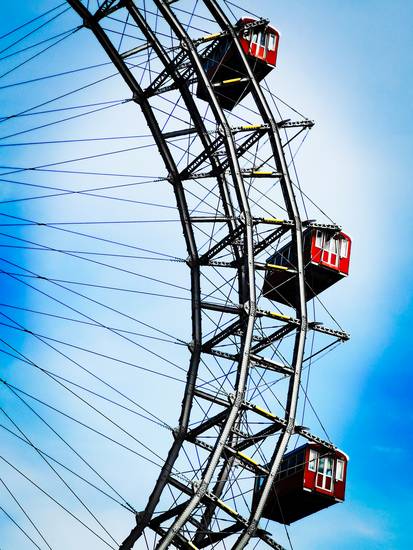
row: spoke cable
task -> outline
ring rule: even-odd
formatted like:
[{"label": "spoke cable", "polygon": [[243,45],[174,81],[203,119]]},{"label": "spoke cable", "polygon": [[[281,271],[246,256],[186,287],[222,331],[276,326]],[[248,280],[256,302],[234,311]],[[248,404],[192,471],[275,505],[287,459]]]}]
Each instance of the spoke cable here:
[{"label": "spoke cable", "polygon": [[[52,548],[45,538],[43,534],[42,533],[28,514],[19,501],[5,482],[1,477],[0,479],[1,483],[12,498],[19,508],[23,513],[29,522],[46,545],[49,549],[50,550],[52,550]],[[2,424],[1,427],[3,427]]]},{"label": "spoke cable", "polygon": [[97,533],[89,526],[51,495],[30,478],[21,470],[15,466],[4,457],[0,455],[0,459],[12,469],[16,472],[20,474],[23,478],[35,487],[42,493],[46,496],[56,504],[64,511],[84,527],[96,537],[100,539],[103,543],[113,550],[118,550],[110,544]]},{"label": "spoke cable", "polygon": [[0,408],[1,411],[20,434],[42,459],[52,471],[68,490],[90,515],[104,532],[105,532],[114,543],[117,544],[117,542],[108,531],[101,522],[86,504],[84,500],[79,497],[79,496],[66,481],[63,477],[56,469],[52,464],[32,443],[30,439],[15,422],[6,412],[3,408]]}]

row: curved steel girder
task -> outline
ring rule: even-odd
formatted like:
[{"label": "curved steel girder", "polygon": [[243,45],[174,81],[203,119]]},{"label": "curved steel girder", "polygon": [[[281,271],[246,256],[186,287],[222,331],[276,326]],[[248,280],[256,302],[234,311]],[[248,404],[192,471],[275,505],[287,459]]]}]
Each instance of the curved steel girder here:
[{"label": "curved steel girder", "polygon": [[[184,511],[166,535],[159,548],[165,548],[173,538],[175,533],[185,522],[201,498],[220,458],[229,436],[229,431],[236,421],[242,399],[248,372],[248,357],[255,317],[255,291],[251,217],[232,134],[225,117],[202,69],[198,55],[189,38],[178,22],[165,2],[154,0],[164,15],[188,49],[188,54],[194,65],[198,78],[203,79],[210,95],[210,103],[216,117],[224,131],[233,180],[245,222],[245,268],[247,284],[242,284],[244,278],[240,276],[240,303],[247,303],[249,312],[242,351],[242,360],[239,368],[237,393],[226,424],[217,443],[199,489]],[[136,100],[140,105],[166,165],[171,175],[184,228],[188,251],[191,259],[196,259],[196,249],[187,209],[182,209],[185,199],[182,185],[171,155],[159,129],[148,102],[143,96],[142,91],[116,50],[92,16],[78,0],[67,0],[92,30],[129,86]],[[167,478],[177,457],[185,435],[185,427],[189,418],[190,406],[185,408],[184,402],[181,418],[186,417],[182,424],[179,436],[172,447],[163,471],[160,477],[163,481],[163,487],[167,482]],[[285,191],[286,204],[293,213],[292,217],[296,223],[296,231],[301,238],[301,227],[290,181],[290,193]],[[192,378],[192,391],[196,378],[196,371],[200,351],[195,349],[191,359],[188,382]],[[260,110],[263,118],[272,121],[272,131],[277,130],[268,107]],[[251,81],[255,84],[254,95],[259,97],[261,92],[251,74]],[[196,269],[196,262],[192,261],[191,274],[193,280]],[[285,448],[288,439],[278,449],[278,454],[282,457],[281,447]],[[282,148],[275,149],[278,153],[281,149],[281,166],[283,161]],[[236,42],[235,34],[232,28],[228,27]],[[131,548],[134,541],[128,541],[132,543],[121,548]],[[285,165],[284,176],[289,177]],[[200,310],[198,305],[197,313],[200,321]],[[130,0],[123,4],[134,5]],[[199,292],[199,268],[197,274]],[[290,429],[284,433],[289,436]],[[195,353],[198,357],[193,362]],[[284,181],[283,192],[286,185]],[[190,100],[187,94],[186,100]],[[200,339],[194,341],[199,343]]]},{"label": "curved steel girder", "polygon": [[[185,81],[172,72],[169,76],[174,80],[177,89],[179,89],[184,100],[190,112],[194,122],[196,130],[206,150],[211,148],[212,141],[207,133],[202,119],[200,116],[192,95]],[[133,2],[125,2],[125,6],[128,11],[147,39],[152,45],[154,50],[166,69],[171,67],[171,60],[158,40],[155,34],[151,30]],[[159,500],[160,494],[168,479],[161,475],[157,481],[156,485],[152,493],[144,513],[140,515],[138,525],[133,531],[133,538],[138,538],[148,523],[154,511],[156,505]],[[234,233],[235,227],[233,222],[234,218],[233,210],[225,180],[219,174],[217,177],[223,199],[224,207],[226,214],[232,218],[229,221],[229,236]],[[232,468],[235,458],[233,456],[226,460],[219,478],[225,480],[227,479],[227,472]],[[213,492],[218,498],[223,490],[225,485],[225,481],[218,481],[215,486]],[[205,524],[208,525],[215,508],[214,503],[210,503],[207,509]],[[209,158],[214,172],[216,167],[217,163],[213,156]],[[236,259],[239,259],[238,247],[234,247],[233,252]],[[129,545],[132,537],[128,537]],[[241,273],[238,276],[240,281]],[[196,536],[194,541],[196,545]]]},{"label": "curved steel girder", "polygon": [[244,240],[244,265],[245,281],[239,281],[242,285],[241,289],[240,303],[247,305],[247,318],[241,345],[240,362],[238,367],[234,401],[230,404],[228,414],[208,461],[198,488],[186,507],[179,515],[157,547],[160,550],[166,549],[173,540],[175,535],[186,522],[201,500],[211,480],[219,461],[223,454],[225,446],[231,435],[231,431],[238,418],[240,412],[248,376],[249,362],[249,351],[251,346],[255,320],[256,305],[253,242],[253,225],[249,205],[239,164],[232,132],[222,109],[203,69],[200,58],[192,41],[170,8],[169,4],[162,0],[154,0],[155,4],[181,43],[187,50],[195,72],[198,78],[206,87],[209,97],[209,103],[217,121],[220,125],[225,139],[225,146],[229,161],[234,188],[236,192],[245,227]]},{"label": "curved steel girder", "polygon": [[279,439],[270,463],[270,472],[262,489],[260,497],[251,513],[248,527],[244,528],[242,533],[234,547],[238,550],[244,548],[255,532],[274,479],[290,437],[294,432],[299,390],[307,327],[307,320],[302,235],[302,225],[298,208],[288,170],[278,129],[267,102],[253,74],[233,27],[215,0],[203,0],[205,4],[221,28],[230,34],[252,84],[252,91],[257,106],[264,120],[270,127],[270,139],[277,170],[282,174],[280,181],[285,201],[290,218],[296,223],[292,232],[293,240],[297,250],[297,290],[299,299],[296,312],[300,325],[294,348],[293,364],[294,372],[290,379],[286,409],[287,428]]},{"label": "curved steel girder", "polygon": [[[177,75],[175,71],[171,71],[169,75],[174,82],[182,97],[191,115],[197,133],[206,151],[211,148],[212,140],[206,129],[202,118],[194,101],[192,94],[189,89],[186,80]],[[165,486],[168,482],[169,472],[165,475],[164,469],[162,469],[144,511],[140,516],[136,526],[127,539],[128,543],[123,548],[129,548],[141,535],[149,523]],[[125,7],[152,47],[167,71],[172,67],[172,61],[155,34],[133,2],[127,0]],[[227,217],[229,236],[233,235],[236,229],[234,209],[227,183],[222,176],[218,174],[217,179],[224,210]],[[189,418],[185,415],[183,409],[179,422],[179,432],[183,435],[180,439],[174,442],[173,446],[181,447],[188,431]],[[193,390],[185,392],[185,398],[191,406],[194,398]],[[236,260],[240,259],[238,248],[233,245],[233,253]],[[217,168],[217,162],[213,155],[210,159],[213,170]],[[241,270],[238,269],[238,280],[241,281]],[[169,463],[172,459],[168,455]],[[175,452],[174,456],[176,461],[177,456]]]}]

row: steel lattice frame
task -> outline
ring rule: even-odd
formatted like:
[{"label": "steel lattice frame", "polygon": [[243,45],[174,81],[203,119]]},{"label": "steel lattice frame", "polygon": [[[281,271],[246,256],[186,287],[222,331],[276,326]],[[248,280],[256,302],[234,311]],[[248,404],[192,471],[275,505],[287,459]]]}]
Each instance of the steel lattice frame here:
[{"label": "steel lattice frame", "polygon": [[[165,19],[177,46],[171,54],[145,16],[146,10],[133,0],[106,0],[94,14],[79,0],[67,0],[99,42],[128,86],[151,131],[173,186],[187,249],[192,293],[192,330],[191,355],[179,423],[167,458],[144,511],[136,516],[137,523],[120,547],[124,550],[131,548],[147,529],[154,531],[156,548],[163,549],[171,545],[181,548],[217,547],[223,541],[238,549],[244,548],[253,536],[274,548],[282,548],[258,524],[273,481],[290,438],[294,433],[315,441],[322,441],[295,423],[306,336],[310,328],[345,340],[346,334],[307,323],[302,238],[303,227],[284,153],[280,132],[283,122],[275,121],[265,97],[246,59],[233,26],[216,0],[203,0],[203,4],[222,30],[216,36],[192,40],[173,8],[174,1],[153,0],[152,6]],[[217,89],[210,83],[202,67],[201,58],[212,41],[224,34],[230,37],[237,49],[250,85],[258,119],[254,125],[233,127],[220,106]],[[290,237],[297,252],[297,264],[290,269],[296,288],[296,313],[294,317],[261,308],[257,273],[268,267],[256,258],[269,254],[272,245],[284,237]],[[253,176],[272,178],[279,186],[287,214],[285,220],[253,214],[258,202],[250,200],[250,181]],[[191,117],[191,125],[168,133],[161,128],[151,102],[155,97],[176,89]],[[123,13],[138,28],[146,43],[121,54],[104,28],[104,21],[114,14]],[[201,300],[201,281],[210,268],[231,272],[231,289],[235,288],[238,298],[226,302]],[[283,415],[277,415],[248,399],[260,393],[257,389],[267,372],[287,381],[284,391]],[[217,200],[216,215],[191,216],[186,184],[203,179],[215,181],[212,194]],[[149,49],[162,67],[144,87],[127,59],[137,53]],[[241,161],[252,147],[264,140],[270,155],[263,164],[276,167],[271,173],[241,166]],[[184,170],[179,168],[169,140],[174,136],[191,136],[190,149],[198,151]],[[208,92],[208,103],[217,131],[213,134],[194,97],[193,81],[202,82]],[[219,377],[207,384],[200,384],[200,370],[210,359],[223,366],[220,373],[225,382],[218,384]],[[281,364],[261,354],[271,345],[281,346],[284,341],[290,350],[290,359]],[[267,475],[259,498],[253,502],[244,495],[251,490],[254,476]],[[178,461],[192,453],[199,465],[189,473],[177,467]],[[260,454],[267,441],[266,459],[259,462],[242,452]],[[255,380],[252,370],[261,369],[263,373]],[[235,507],[228,505],[228,490]],[[208,172],[196,172],[198,168],[206,166]],[[234,494],[233,487],[239,487],[239,494]],[[308,126],[308,120],[296,125]],[[333,447],[327,442],[323,442],[327,449]],[[213,324],[214,331],[205,330]]]}]

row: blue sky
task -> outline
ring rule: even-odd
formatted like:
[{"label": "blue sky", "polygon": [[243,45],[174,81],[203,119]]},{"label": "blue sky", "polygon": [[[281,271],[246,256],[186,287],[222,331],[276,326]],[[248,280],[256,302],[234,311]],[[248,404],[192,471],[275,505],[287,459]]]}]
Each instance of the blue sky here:
[{"label": "blue sky", "polygon": [[[322,513],[317,521],[310,518],[293,526],[289,532],[295,548],[349,550],[401,550],[412,547],[413,541],[409,523],[413,513],[411,480],[406,474],[413,457],[411,396],[413,378],[410,367],[411,329],[413,318],[411,216],[412,193],[411,188],[413,129],[412,111],[413,79],[412,62],[413,40],[413,5],[407,1],[313,1],[266,1],[261,4],[260,15],[268,17],[281,33],[278,68],[271,78],[271,89],[316,122],[297,161],[302,184],[307,193],[352,236],[354,246],[350,278],[329,292],[328,303],[342,325],[353,334],[350,342],[336,351],[331,360],[313,373],[310,388],[315,403],[333,441],[350,455],[347,501]],[[26,1],[10,9],[6,30],[40,12],[39,3]],[[28,164],[36,158],[13,152],[2,164]],[[56,217],[75,213],[76,205],[56,205]],[[68,64],[78,65],[84,53],[73,49]],[[9,102],[10,107],[24,100],[24,94],[20,92]],[[60,59],[50,58],[50,72],[58,66]],[[34,272],[39,263],[30,256]],[[26,295],[20,292],[19,300],[25,303]],[[134,134],[134,124],[131,119],[129,130]],[[54,152],[63,158],[63,148]],[[30,215],[42,213],[34,207]],[[22,5],[27,14],[19,13]],[[45,8],[55,3],[44,2]]]}]

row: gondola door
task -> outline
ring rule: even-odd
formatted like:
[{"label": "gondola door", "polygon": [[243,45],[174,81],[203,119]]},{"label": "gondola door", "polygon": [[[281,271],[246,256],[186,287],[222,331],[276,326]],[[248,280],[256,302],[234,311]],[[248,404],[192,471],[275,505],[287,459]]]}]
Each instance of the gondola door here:
[{"label": "gondola door", "polygon": [[334,488],[333,485],[333,473],[334,461],[333,457],[326,456],[319,458],[316,479],[316,488],[320,489],[327,492],[332,493]]},{"label": "gondola door", "polygon": [[258,47],[258,33],[257,29],[253,29],[252,34],[252,36],[250,44],[250,55],[254,57],[257,55]]},{"label": "gondola door", "polygon": [[257,44],[256,57],[262,60],[266,59],[267,50],[266,45],[267,38],[267,34],[264,29],[258,33]]},{"label": "gondola door", "polygon": [[339,264],[339,257],[338,248],[339,242],[337,238],[331,237],[330,239],[326,238],[324,244],[321,258],[321,262],[323,265],[337,269]]}]

